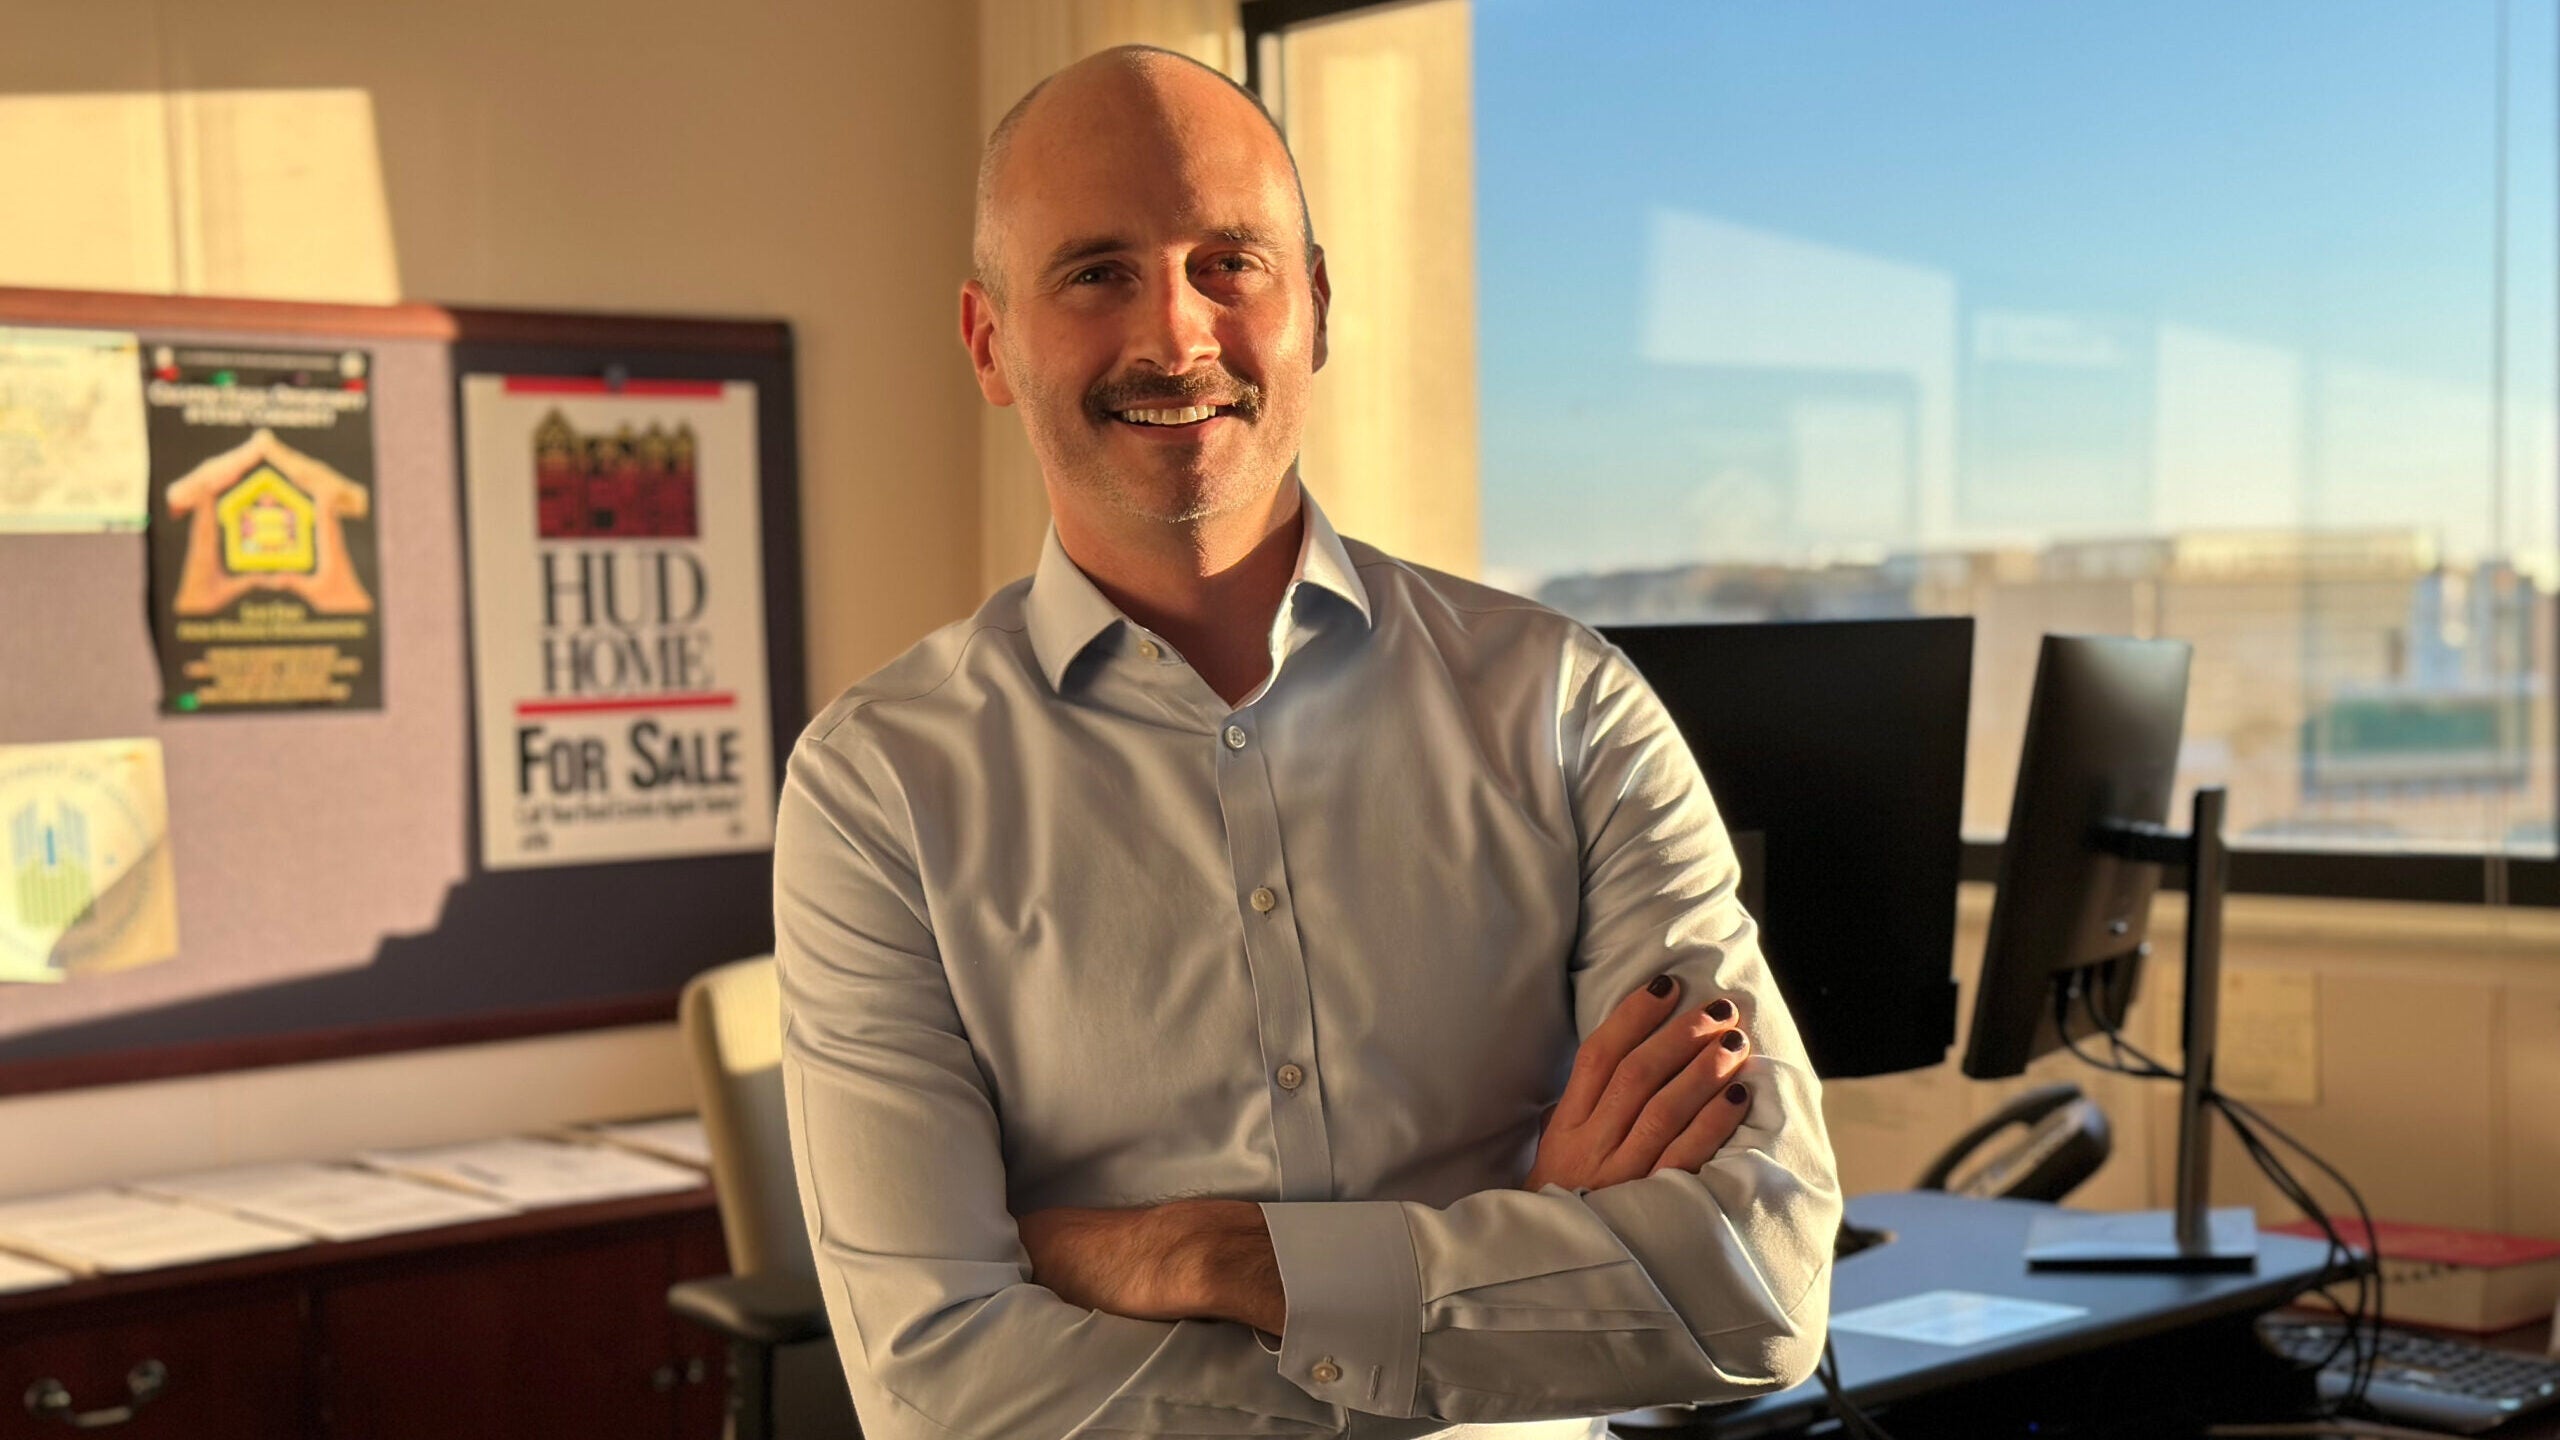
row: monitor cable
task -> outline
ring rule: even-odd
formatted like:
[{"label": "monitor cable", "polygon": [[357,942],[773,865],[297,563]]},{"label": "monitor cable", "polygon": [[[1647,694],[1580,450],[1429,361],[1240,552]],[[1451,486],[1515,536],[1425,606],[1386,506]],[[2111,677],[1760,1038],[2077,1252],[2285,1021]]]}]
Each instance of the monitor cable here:
[{"label": "monitor cable", "polygon": [[[2338,1343],[2311,1368],[2316,1372],[2351,1350],[2350,1381],[2342,1395],[2322,1408],[2331,1418],[2351,1410],[2370,1412],[2364,1401],[2378,1362],[2383,1314],[2383,1275],[2371,1213],[2359,1190],[2334,1167],[2250,1105],[2208,1085],[2205,1099],[2221,1114],[2252,1161],[2285,1198],[2319,1229],[2328,1248],[2326,1269],[2352,1267],[2356,1274],[2355,1302],[2343,1305],[2318,1282],[2293,1298],[2311,1297],[2337,1313],[2344,1323]],[[2150,1056],[2123,1037],[2121,1019],[2101,1012],[2094,989],[2076,980],[2057,994],[2057,1031],[2073,1055],[2094,1068],[2138,1078],[2184,1081],[2182,1074]],[[2367,1241],[2365,1262],[2355,1264],[2357,1253],[2310,1189],[2268,1141],[2269,1136],[2326,1176],[2350,1201]],[[2111,1060],[2084,1051],[2066,1022],[2075,995],[2092,1026],[2108,1040]]]},{"label": "monitor cable", "polygon": [[1892,1440],[1860,1407],[1847,1398],[1838,1370],[1838,1361],[1826,1323],[1826,1332],[1822,1354],[1815,1373],[1841,1426],[1841,1433],[1856,1440]]}]

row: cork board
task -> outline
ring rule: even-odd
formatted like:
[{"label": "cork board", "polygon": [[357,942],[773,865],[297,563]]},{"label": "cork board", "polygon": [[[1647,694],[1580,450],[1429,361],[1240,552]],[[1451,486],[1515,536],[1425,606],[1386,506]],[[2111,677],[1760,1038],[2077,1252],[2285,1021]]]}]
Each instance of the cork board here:
[{"label": "cork board", "polygon": [[134,330],[143,342],[361,348],[374,355],[375,531],[382,587],[383,703],[379,710],[164,716],[148,607],[147,540],[138,534],[0,535],[0,601],[20,622],[0,629],[0,744],[152,736],[165,751],[181,952],[163,964],[49,985],[0,986],[0,1094],[671,1017],[674,991],[696,971],[771,948],[770,852],[489,873],[477,867],[466,575],[456,421],[456,377],[469,372],[753,380],[757,388],[768,678],[777,765],[804,713],[793,376],[787,330],[775,324],[113,296],[0,289],[0,323]]}]

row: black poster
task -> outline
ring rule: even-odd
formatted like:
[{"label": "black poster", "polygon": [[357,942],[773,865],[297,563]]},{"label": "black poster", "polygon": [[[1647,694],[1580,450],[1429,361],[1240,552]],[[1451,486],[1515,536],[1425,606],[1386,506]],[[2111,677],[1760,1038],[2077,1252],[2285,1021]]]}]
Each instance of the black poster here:
[{"label": "black poster", "polygon": [[374,461],[368,352],[148,346],[144,387],[150,456],[153,617],[164,682],[163,710],[173,714],[304,708],[381,708],[380,582],[373,511]]}]

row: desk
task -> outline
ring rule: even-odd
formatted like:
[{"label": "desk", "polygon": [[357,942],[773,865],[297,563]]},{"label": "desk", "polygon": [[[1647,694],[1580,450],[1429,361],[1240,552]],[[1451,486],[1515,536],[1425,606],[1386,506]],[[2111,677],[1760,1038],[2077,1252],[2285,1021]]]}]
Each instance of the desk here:
[{"label": "desk", "polygon": [[[1847,1394],[1898,1436],[1998,1433],[1985,1411],[2021,1412],[2048,1396],[2058,1362],[2068,1362],[2071,1404],[2092,1414],[2168,1389],[2205,1385],[2235,1400],[2308,1400],[2309,1382],[2263,1354],[2247,1333],[2254,1317],[2287,1301],[2330,1273],[2323,1242],[2262,1233],[2256,1270],[2237,1274],[2102,1274],[2028,1271],[2023,1258],[2027,1228],[2049,1205],[1916,1191],[1857,1196],[1846,1207],[1854,1224],[1893,1233],[1895,1240],[1848,1257],[1836,1266],[1831,1305],[1833,1315],[1928,1291],[1956,1290],[2080,1307],[2086,1315],[1964,1349],[1842,1332],[1834,1341]],[[1673,1412],[1633,1412],[1612,1422],[1618,1434],[1674,1440],[1728,1440],[1794,1432],[1829,1412],[1820,1384],[1810,1381],[1790,1390],[1682,1417]]]},{"label": "desk", "polygon": [[728,1270],[712,1193],[707,1185],[675,1193],[544,1209],[469,1224],[102,1278],[0,1298],[0,1440],[56,1440],[72,1430],[27,1412],[20,1400],[39,1377],[59,1380],[84,1411],[115,1405],[135,1364],[154,1359],[166,1368],[165,1392],[106,1434],[131,1440],[518,1440],[594,1435],[623,1440],[712,1440],[723,1432],[723,1359],[717,1339],[673,1318],[663,1296],[672,1281]]}]

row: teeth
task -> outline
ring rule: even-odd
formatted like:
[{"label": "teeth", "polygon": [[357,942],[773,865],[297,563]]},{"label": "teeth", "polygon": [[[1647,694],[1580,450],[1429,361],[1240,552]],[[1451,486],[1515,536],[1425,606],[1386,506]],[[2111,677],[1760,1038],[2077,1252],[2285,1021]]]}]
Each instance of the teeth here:
[{"label": "teeth", "polygon": [[1164,425],[1176,425],[1192,423],[1209,418],[1216,414],[1216,406],[1195,406],[1181,409],[1135,410],[1120,412],[1120,418],[1137,423]]}]

